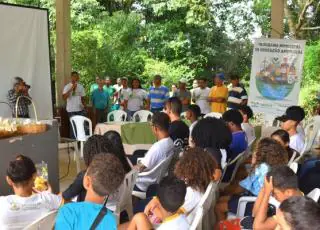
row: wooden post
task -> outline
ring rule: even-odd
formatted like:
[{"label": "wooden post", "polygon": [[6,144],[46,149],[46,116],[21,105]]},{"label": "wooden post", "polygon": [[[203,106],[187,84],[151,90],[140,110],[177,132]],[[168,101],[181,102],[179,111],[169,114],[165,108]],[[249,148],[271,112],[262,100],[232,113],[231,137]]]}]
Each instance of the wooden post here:
[{"label": "wooden post", "polygon": [[271,37],[274,38],[283,38],[284,30],[284,22],[283,24],[284,16],[284,5],[286,0],[272,0],[271,17]]},{"label": "wooden post", "polygon": [[63,88],[69,79],[71,70],[71,35],[70,4],[70,0],[56,0],[56,95],[57,107],[61,107],[65,104],[62,97]]}]

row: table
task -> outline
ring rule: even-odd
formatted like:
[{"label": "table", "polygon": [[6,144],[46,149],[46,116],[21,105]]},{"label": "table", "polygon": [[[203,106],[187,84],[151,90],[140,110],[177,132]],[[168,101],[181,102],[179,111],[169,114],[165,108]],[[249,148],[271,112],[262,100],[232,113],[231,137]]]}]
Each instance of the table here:
[{"label": "table", "polygon": [[50,125],[47,131],[43,133],[12,137],[12,138],[1,139],[0,142],[1,153],[0,158],[0,178],[2,182],[0,189],[0,195],[7,195],[12,194],[12,190],[5,181],[6,175],[6,170],[8,166],[10,161],[14,160],[17,155],[21,154],[25,155],[29,157],[33,160],[35,164],[40,163],[43,161],[48,164],[48,168],[49,182],[53,190],[53,192],[58,193],[59,191],[59,176],[58,153],[58,127],[57,123],[52,121],[52,125]]},{"label": "table", "polygon": [[96,125],[94,132],[96,134],[102,135],[108,131],[112,130],[117,132],[121,135],[125,151],[127,155],[132,155],[135,150],[139,149],[143,149],[148,150],[152,145],[152,144],[156,142],[156,138],[153,133],[151,127],[150,123],[146,122],[110,122],[108,123],[100,123]]}]

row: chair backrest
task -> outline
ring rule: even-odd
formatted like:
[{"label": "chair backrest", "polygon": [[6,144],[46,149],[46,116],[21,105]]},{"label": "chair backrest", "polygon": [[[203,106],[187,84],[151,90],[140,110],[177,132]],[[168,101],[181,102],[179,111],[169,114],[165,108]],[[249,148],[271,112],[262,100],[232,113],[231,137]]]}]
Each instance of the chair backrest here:
[{"label": "chair backrest", "polygon": [[[168,171],[168,168],[172,158],[174,154],[170,154],[167,158],[164,159],[159,163],[153,169],[149,171],[139,173],[137,178],[136,181],[139,182],[142,180],[143,180],[144,185],[149,184],[149,185],[157,183],[161,182],[160,181]],[[145,188],[139,188],[143,190]]]},{"label": "chair backrest", "polygon": [[118,213],[120,213],[126,205],[129,198],[130,199],[131,199],[131,195],[138,175],[138,172],[134,169],[127,173],[123,182],[119,189],[120,193],[120,198],[118,203],[117,203],[115,212]]},{"label": "chair backrest", "polygon": [[112,121],[116,122],[120,122],[128,120],[127,119],[127,113],[125,111],[121,110],[116,110],[114,111],[113,111],[109,113],[108,112],[107,120],[108,122],[112,122]]},{"label": "chair backrest", "polygon": [[205,118],[209,117],[213,117],[218,119],[222,118],[222,114],[220,113],[214,112],[212,112],[207,114],[203,117]]},{"label": "chair backrest", "polygon": [[310,151],[320,129],[320,116],[313,116],[309,121],[306,127],[305,128],[305,141],[304,150],[300,154],[301,156],[305,153]]},{"label": "chair backrest", "polygon": [[194,219],[191,225],[190,229],[195,230],[197,229],[198,230],[202,229],[202,220],[205,214],[206,215],[213,204],[214,206],[216,202],[216,197],[217,185],[216,183],[212,181],[208,186],[197,207],[195,208],[197,209],[196,212]]},{"label": "chair backrest", "polygon": [[49,230],[53,229],[54,223],[55,223],[55,219],[57,214],[57,210],[50,212],[44,216],[35,221],[23,229],[26,230]]},{"label": "chair backrest", "polygon": [[231,161],[229,161],[225,168],[224,172],[223,170],[223,176],[222,174],[221,180],[223,179],[225,172],[226,172],[228,167],[234,164],[235,164],[235,166],[232,172],[232,174],[230,180],[227,182],[229,183],[233,180],[237,172],[237,171],[241,164],[243,160],[243,158],[246,153],[246,151],[245,151],[241,153],[235,158]]},{"label": "chair backrest", "polygon": [[147,110],[142,110],[135,112],[132,117],[132,120],[136,122],[146,122],[151,121],[153,114],[153,113]]},{"label": "chair backrest", "polygon": [[295,173],[299,172],[298,171],[298,163],[297,162],[293,162],[289,165],[288,165],[294,172]]},{"label": "chair backrest", "polygon": [[[70,118],[70,122],[72,126],[73,132],[74,133],[77,140],[80,141],[85,141],[89,138],[88,137],[92,136],[92,123],[90,119],[84,116],[79,115],[75,115]],[[86,135],[85,130],[85,123],[86,121],[89,125],[89,135]]]},{"label": "chair backrest", "polygon": [[310,193],[308,193],[307,197],[308,197],[312,199],[316,202],[318,202],[320,197],[320,189],[318,188],[313,189]]}]

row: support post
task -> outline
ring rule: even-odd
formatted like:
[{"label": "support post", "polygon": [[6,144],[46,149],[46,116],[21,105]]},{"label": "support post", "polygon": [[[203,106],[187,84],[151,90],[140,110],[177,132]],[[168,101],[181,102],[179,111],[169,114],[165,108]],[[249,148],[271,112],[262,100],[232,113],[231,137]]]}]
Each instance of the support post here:
[{"label": "support post", "polygon": [[284,5],[286,0],[272,0],[271,15],[271,37],[274,38],[283,38],[284,30],[284,22],[283,24],[284,18]]},{"label": "support post", "polygon": [[60,107],[64,105],[64,102],[62,97],[63,87],[67,82],[69,78],[71,70],[71,35],[70,4],[70,0],[56,0],[56,95],[57,107]]}]

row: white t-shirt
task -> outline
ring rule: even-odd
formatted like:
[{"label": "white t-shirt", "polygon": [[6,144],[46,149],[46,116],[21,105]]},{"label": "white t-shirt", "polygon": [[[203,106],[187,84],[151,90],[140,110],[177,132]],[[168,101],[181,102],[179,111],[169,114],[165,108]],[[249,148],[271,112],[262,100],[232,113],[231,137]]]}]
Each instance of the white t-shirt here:
[{"label": "white t-shirt", "polygon": [[148,151],[145,156],[141,161],[141,162],[145,167],[146,165],[146,171],[151,170],[163,160],[171,154],[172,154],[174,146],[172,139],[169,137],[160,140],[152,145],[152,146]]},{"label": "white t-shirt", "polygon": [[251,124],[247,123],[242,123],[241,126],[243,131],[246,133],[248,144],[252,142],[256,137],[255,136],[255,132],[254,128]]},{"label": "white t-shirt", "polygon": [[42,193],[35,194],[29,197],[20,197],[16,195],[2,196],[0,198],[0,230],[13,229],[22,229],[36,220],[41,217],[45,215],[49,212],[58,209],[61,203],[61,197],[48,192],[40,192]]},{"label": "white t-shirt", "polygon": [[[81,98],[85,96],[85,92],[84,88],[81,84],[77,83],[77,86],[75,90],[75,94],[73,95],[72,96],[73,92],[69,93],[71,94],[67,99],[67,103],[66,108],[67,112],[78,112],[83,110],[83,105],[81,99]],[[68,83],[64,88],[63,93],[64,94],[68,92],[72,87],[72,83]]]},{"label": "white t-shirt", "polygon": [[297,133],[295,135],[291,136],[290,137],[290,142],[289,144],[290,148],[294,149],[295,150],[299,153],[301,154],[304,148],[304,139],[301,134]]},{"label": "white t-shirt", "polygon": [[159,230],[187,230],[191,227],[190,226],[185,216],[186,215],[176,215],[178,216],[173,216],[168,218],[168,220],[166,220],[156,229]]},{"label": "white t-shirt", "polygon": [[207,100],[211,90],[210,88],[206,87],[205,89],[197,88],[193,90],[192,98],[195,100],[196,104],[200,107],[201,111],[202,114],[206,114],[211,112],[211,108],[209,103]]},{"label": "white t-shirt", "polygon": [[[121,90],[120,88],[119,95],[120,100],[121,104],[124,100],[128,100],[129,98],[129,97],[131,90],[130,88],[125,88],[127,89],[122,88]],[[122,111],[124,109],[122,105],[121,107]]]},{"label": "white t-shirt", "polygon": [[193,222],[197,209],[197,207],[203,195],[204,194],[199,191],[194,189],[189,186],[187,188],[185,199],[185,201],[182,207],[183,211],[184,211],[186,216],[187,216],[188,223],[190,224]]},{"label": "white t-shirt", "polygon": [[142,89],[130,89],[128,97],[129,98],[125,98],[125,100],[128,100],[128,105],[127,107],[129,111],[137,111],[142,109],[143,105],[143,101],[147,99],[147,95],[148,96],[146,91]]}]

